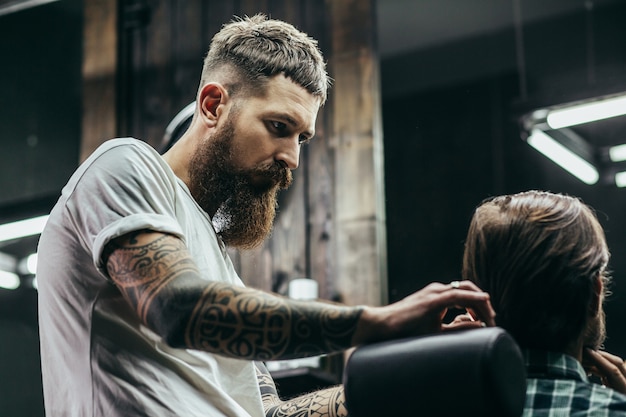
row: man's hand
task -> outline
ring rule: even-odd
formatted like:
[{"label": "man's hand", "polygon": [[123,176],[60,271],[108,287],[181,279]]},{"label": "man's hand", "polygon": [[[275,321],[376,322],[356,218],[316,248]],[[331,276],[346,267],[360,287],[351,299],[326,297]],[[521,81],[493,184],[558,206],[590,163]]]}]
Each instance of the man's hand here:
[{"label": "man's hand", "polygon": [[604,351],[598,351],[586,348],[583,353],[583,365],[586,371],[600,378],[604,385],[624,394],[626,394],[626,362],[621,358]]},{"label": "man's hand", "polygon": [[[354,345],[364,343],[423,334],[436,333],[446,330],[487,326],[495,326],[495,313],[490,303],[489,295],[481,290],[473,283],[469,281],[455,281],[449,284],[433,283],[420,290],[393,304],[381,307],[365,307],[353,338]],[[469,312],[466,320],[456,320],[449,324],[442,322],[449,308],[462,308]]]}]

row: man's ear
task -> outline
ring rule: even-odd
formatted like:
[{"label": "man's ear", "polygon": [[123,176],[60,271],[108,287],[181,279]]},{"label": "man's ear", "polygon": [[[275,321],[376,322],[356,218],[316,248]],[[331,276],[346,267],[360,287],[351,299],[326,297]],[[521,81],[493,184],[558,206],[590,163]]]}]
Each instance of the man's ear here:
[{"label": "man's ear", "polygon": [[200,91],[198,99],[200,108],[200,117],[209,127],[213,127],[217,124],[217,120],[224,111],[224,107],[228,100],[228,93],[222,84],[215,82],[210,82],[203,86],[203,87]]}]

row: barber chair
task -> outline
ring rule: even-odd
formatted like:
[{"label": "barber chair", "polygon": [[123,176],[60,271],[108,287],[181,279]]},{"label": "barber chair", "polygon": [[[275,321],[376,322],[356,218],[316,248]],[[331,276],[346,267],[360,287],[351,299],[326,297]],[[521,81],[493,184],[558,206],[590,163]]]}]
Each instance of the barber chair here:
[{"label": "barber chair", "polygon": [[446,417],[518,417],[522,414],[526,391],[525,369],[522,354],[514,339],[501,327],[486,328],[451,332],[364,345],[356,348],[348,359],[344,369],[343,380],[347,408],[351,417],[389,417],[393,416]]},{"label": "barber chair", "polygon": [[164,135],[158,148],[158,151],[162,154],[171,148],[180,138],[183,135],[190,125],[193,117],[196,102],[194,101],[189,103],[174,116],[166,128]]}]

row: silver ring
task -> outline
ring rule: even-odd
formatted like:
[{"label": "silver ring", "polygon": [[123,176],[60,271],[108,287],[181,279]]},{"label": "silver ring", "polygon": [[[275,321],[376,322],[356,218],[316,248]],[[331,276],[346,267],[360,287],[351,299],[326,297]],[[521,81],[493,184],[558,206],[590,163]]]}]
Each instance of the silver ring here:
[{"label": "silver ring", "polygon": [[451,287],[454,289],[458,289],[460,286],[460,282],[458,281],[454,281],[450,282]]}]

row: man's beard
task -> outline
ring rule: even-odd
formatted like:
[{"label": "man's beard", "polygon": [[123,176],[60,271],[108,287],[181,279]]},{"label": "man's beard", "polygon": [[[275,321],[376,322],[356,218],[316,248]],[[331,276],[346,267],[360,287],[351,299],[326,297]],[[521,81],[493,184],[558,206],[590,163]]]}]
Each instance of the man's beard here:
[{"label": "man's beard", "polygon": [[260,245],[271,232],[277,207],[277,194],[279,190],[288,188],[292,181],[291,171],[277,162],[269,165],[259,166],[249,169],[239,169],[234,166],[232,140],[235,134],[233,118],[210,138],[199,144],[190,162],[189,174],[190,178],[190,190],[194,198],[202,208],[210,214],[217,209],[212,221],[224,242],[228,246],[247,249]]},{"label": "man's beard", "polygon": [[605,314],[603,308],[601,307],[598,313],[594,318],[589,320],[585,329],[583,337],[583,345],[592,349],[597,350],[603,347],[603,344],[606,338],[606,325]]}]

